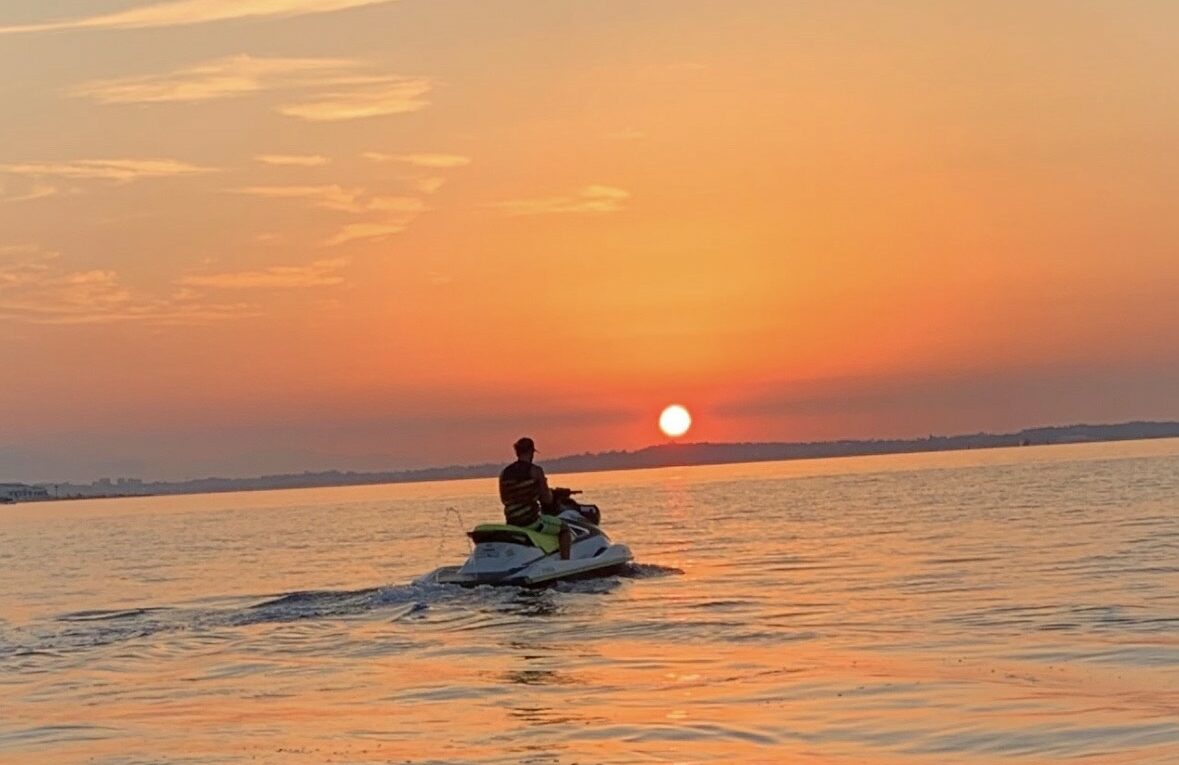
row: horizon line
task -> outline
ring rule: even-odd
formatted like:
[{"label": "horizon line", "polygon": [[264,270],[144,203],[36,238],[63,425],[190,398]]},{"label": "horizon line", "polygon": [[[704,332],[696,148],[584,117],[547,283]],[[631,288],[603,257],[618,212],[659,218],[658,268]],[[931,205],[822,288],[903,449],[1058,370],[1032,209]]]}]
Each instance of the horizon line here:
[{"label": "horizon line", "polygon": [[[1110,430],[1136,427],[1167,431],[1132,435],[1107,434],[1073,442],[1005,443],[943,445],[932,449],[892,448],[887,451],[851,452],[835,454],[801,454],[707,461],[700,460],[662,464],[583,466],[571,472],[601,472],[615,470],[804,459],[814,459],[989,448],[1129,440],[1147,440],[1179,436],[1179,420],[1130,420],[1112,423],[1081,423],[1035,426],[1007,432],[982,431],[903,438],[847,438],[818,441],[771,441],[697,442],[679,441],[651,444],[632,450],[614,450],[566,454],[543,461],[547,466],[583,460],[625,459],[671,451],[698,448],[783,449],[787,448],[820,450],[824,448],[866,446],[912,447],[940,442],[970,439],[1010,440],[1034,434],[1049,435],[1055,432],[1086,429]],[[455,480],[490,477],[479,472],[498,468],[501,462],[488,462],[362,471],[336,468],[236,477],[211,475],[177,480],[147,480],[129,477],[103,477],[85,484],[66,481],[39,481],[25,485],[47,488],[55,487],[150,488],[183,487],[187,485],[220,483],[227,487],[159,492],[176,494],[227,491],[239,491]],[[305,480],[329,476],[360,479],[337,483],[308,483],[296,486],[247,486],[252,482]],[[139,496],[143,494],[120,494],[119,496]]]}]

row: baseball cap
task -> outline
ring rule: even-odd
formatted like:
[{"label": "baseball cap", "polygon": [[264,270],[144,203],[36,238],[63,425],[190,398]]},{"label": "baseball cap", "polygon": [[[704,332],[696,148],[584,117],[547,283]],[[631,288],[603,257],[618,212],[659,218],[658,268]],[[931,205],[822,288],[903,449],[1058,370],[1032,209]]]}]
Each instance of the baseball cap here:
[{"label": "baseball cap", "polygon": [[514,449],[517,454],[528,453],[534,453],[537,451],[533,439],[529,437],[522,437],[513,444]]}]

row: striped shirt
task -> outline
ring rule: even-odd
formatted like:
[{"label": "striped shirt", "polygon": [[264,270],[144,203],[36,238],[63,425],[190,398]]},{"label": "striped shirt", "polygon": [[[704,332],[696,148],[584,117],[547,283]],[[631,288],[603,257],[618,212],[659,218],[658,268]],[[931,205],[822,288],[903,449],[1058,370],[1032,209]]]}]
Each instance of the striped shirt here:
[{"label": "striped shirt", "polygon": [[499,478],[499,493],[504,506],[506,522],[512,525],[526,527],[533,525],[539,520],[541,508],[541,499],[546,482],[543,470],[538,466],[530,462],[519,460],[505,467]]}]

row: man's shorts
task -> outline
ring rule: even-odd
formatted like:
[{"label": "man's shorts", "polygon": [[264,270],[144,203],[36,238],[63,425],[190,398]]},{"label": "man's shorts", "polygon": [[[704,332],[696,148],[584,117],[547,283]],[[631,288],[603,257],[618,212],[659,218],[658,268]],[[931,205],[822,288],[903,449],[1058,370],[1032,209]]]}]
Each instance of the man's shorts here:
[{"label": "man's shorts", "polygon": [[556,516],[541,514],[539,520],[531,526],[531,529],[539,532],[556,536],[565,525],[564,521]]}]

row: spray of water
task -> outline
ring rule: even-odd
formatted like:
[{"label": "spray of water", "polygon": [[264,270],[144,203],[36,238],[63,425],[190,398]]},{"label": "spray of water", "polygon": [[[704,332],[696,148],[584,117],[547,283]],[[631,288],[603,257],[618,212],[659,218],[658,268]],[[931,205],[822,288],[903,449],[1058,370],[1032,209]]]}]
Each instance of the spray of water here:
[{"label": "spray of water", "polygon": [[[467,527],[459,511],[452,506],[448,506],[444,512],[444,518],[449,519],[452,517],[456,520],[459,528],[459,534],[467,541],[468,551],[469,555],[473,548],[471,540],[467,535]],[[449,533],[448,524],[445,522],[439,525],[439,539],[436,557],[441,560]]]}]

